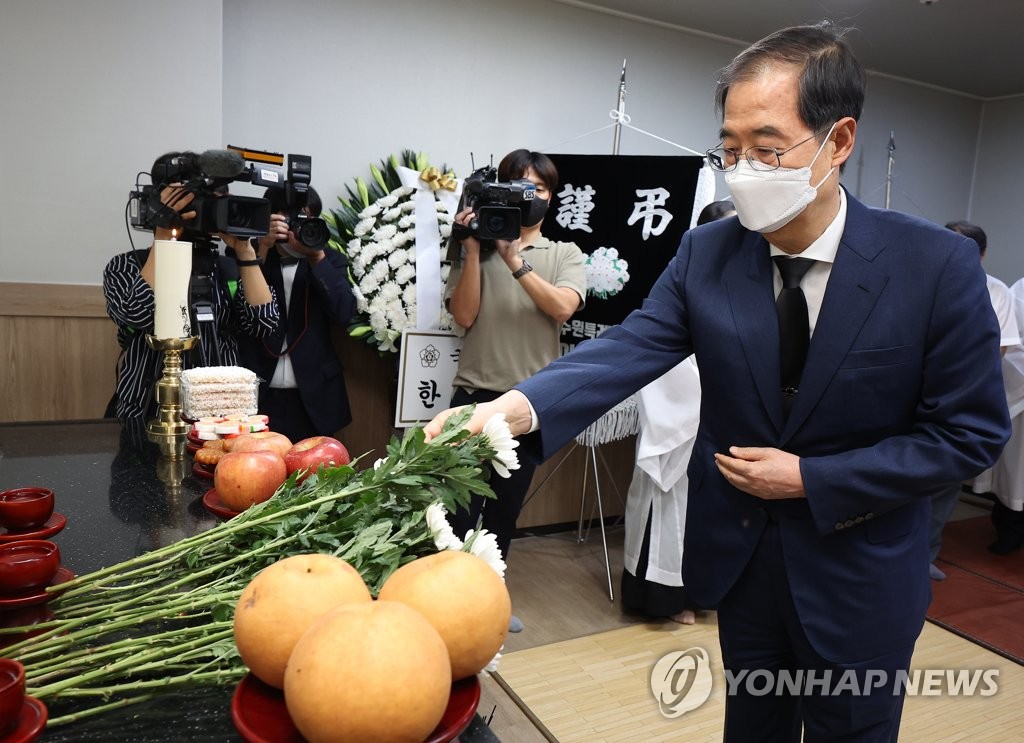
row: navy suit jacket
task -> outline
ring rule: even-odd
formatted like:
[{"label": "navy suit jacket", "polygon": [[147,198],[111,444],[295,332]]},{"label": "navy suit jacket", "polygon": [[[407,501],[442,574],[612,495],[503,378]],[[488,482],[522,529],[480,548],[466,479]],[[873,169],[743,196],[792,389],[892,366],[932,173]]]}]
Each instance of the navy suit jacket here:
[{"label": "navy suit jacket", "polygon": [[288,308],[283,307],[285,296],[279,252],[275,249],[268,252],[263,269],[266,280],[274,289],[280,308],[282,321],[273,335],[264,339],[243,339],[239,352],[241,363],[255,372],[261,378],[261,394],[266,390],[273,376],[285,336],[302,403],[311,420],[322,435],[332,435],[352,421],[341,364],[334,348],[331,329],[333,325],[346,325],[355,311],[355,301],[347,276],[347,261],[340,252],[327,248],[324,259],[314,269],[305,259],[298,262]]},{"label": "navy suit jacket", "polygon": [[[779,522],[786,571],[803,628],[819,655],[839,663],[865,660],[914,643],[930,598],[927,561],[930,496],[944,486],[976,475],[996,460],[1010,432],[1001,378],[998,330],[975,244],[953,232],[900,213],[869,208],[848,196],[847,221],[812,338],[797,400],[788,418],[783,413],[772,267],[767,241],[732,218],[691,230],[642,306],[618,326],[589,341],[518,386],[539,413],[542,456],[546,458],[614,404],[662,374],[690,353],[696,354],[702,388],[700,425],[688,470],[689,491],[684,548],[684,579],[688,595],[703,606],[714,607],[735,583],[752,554],[771,511]],[[776,447],[798,455],[807,499],[765,502],[732,487],[719,472],[712,456],[733,446]]]}]

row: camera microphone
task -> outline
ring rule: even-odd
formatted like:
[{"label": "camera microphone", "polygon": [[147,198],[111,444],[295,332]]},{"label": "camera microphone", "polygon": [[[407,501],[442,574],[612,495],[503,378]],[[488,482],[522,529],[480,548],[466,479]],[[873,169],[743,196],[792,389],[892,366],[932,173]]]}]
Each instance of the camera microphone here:
[{"label": "camera microphone", "polygon": [[199,169],[205,175],[211,178],[233,178],[241,174],[245,169],[245,160],[242,155],[231,150],[206,150],[199,155],[198,160]]}]

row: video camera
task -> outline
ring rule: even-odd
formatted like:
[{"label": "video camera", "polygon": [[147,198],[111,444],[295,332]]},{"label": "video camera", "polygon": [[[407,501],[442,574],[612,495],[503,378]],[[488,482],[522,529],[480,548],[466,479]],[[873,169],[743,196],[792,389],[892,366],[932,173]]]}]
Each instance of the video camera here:
[{"label": "video camera", "polygon": [[[157,227],[180,229],[185,239],[205,239],[216,233],[225,233],[240,237],[257,237],[268,234],[272,203],[267,199],[226,194],[226,186],[232,182],[246,182],[261,186],[283,190],[288,213],[288,225],[302,244],[313,249],[324,249],[329,237],[329,230],[324,219],[306,214],[311,173],[311,156],[288,155],[286,173],[280,171],[286,160],[283,154],[241,148],[229,145],[227,150],[209,150],[199,154],[188,152],[169,158],[151,173],[152,184],[130,192],[128,213],[131,226],[137,229],[152,230]],[[195,211],[197,216],[187,221],[160,200],[160,192],[171,183],[180,183],[196,196],[184,211]]]},{"label": "video camera", "polygon": [[[128,216],[131,226],[137,229],[152,230],[157,227],[180,230],[184,239],[207,238],[217,233],[225,233],[241,237],[255,237],[266,234],[269,229],[270,207],[266,199],[225,194],[227,183],[238,180],[250,180],[244,158],[237,153],[227,150],[209,150],[200,154],[185,152],[169,158],[158,166],[151,175],[152,184],[129,192]],[[195,195],[185,212],[196,211],[196,217],[186,221],[172,208],[162,203],[160,196],[162,190],[172,183],[180,183],[184,189]]]},{"label": "video camera", "polygon": [[463,189],[463,204],[459,208],[472,208],[476,216],[469,224],[470,234],[482,240],[516,240],[520,235],[523,211],[536,196],[536,186],[527,179],[515,179],[506,183],[498,182],[496,169],[492,166],[486,166],[476,170],[465,179]]}]

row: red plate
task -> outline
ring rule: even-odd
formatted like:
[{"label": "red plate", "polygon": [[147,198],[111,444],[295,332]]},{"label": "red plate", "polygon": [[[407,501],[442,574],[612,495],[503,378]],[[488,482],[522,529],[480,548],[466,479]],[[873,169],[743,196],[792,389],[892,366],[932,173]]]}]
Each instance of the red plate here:
[{"label": "red plate", "polygon": [[202,464],[198,462],[195,462],[192,469],[193,474],[201,478],[213,480],[214,475],[214,466]]},{"label": "red plate", "polygon": [[[14,531],[4,528],[0,528],[0,543],[17,541],[28,539],[42,539],[53,535],[65,528],[67,521],[66,516],[55,511],[51,516],[42,526],[28,530]],[[1,738],[0,743],[4,743]]]},{"label": "red plate", "polygon": [[[45,603],[56,596],[56,593],[46,591],[45,587],[41,589],[33,589],[28,592],[16,594],[0,594],[0,610],[4,610],[36,605]],[[65,567],[61,566],[47,587],[60,585],[67,582],[76,577],[72,571]],[[0,738],[0,743],[6,743],[6,739]]]},{"label": "red plate", "polygon": [[29,743],[36,740],[46,724],[48,717],[47,709],[43,702],[32,697],[26,695],[16,726],[0,738],[0,743]]},{"label": "red plate", "polygon": [[204,506],[214,515],[224,519],[230,519],[239,514],[239,512],[232,510],[224,504],[216,490],[212,488],[203,495],[202,500]]},{"label": "red plate", "polygon": [[[305,741],[292,722],[288,714],[282,691],[269,686],[249,673],[241,680],[232,698],[232,717],[237,730],[248,743],[301,743]],[[439,724],[427,739],[426,743],[443,743],[454,740],[471,722],[480,698],[480,684],[476,675],[453,683],[447,708]]]}]

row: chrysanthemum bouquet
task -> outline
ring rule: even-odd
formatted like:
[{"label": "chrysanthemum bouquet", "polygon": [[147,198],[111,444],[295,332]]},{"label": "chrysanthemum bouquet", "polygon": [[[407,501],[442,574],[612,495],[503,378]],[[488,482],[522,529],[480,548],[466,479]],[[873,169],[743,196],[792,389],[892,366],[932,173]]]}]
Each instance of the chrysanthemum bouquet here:
[{"label": "chrysanthemum bouquet", "polygon": [[[425,155],[406,150],[399,158],[393,155],[381,162],[380,167],[370,164],[371,180],[355,179],[355,190],[347,186],[348,198],[339,197],[339,207],[324,214],[331,231],[331,245],[349,256],[350,279],[357,302],[358,315],[349,328],[349,335],[363,338],[383,352],[397,352],[396,342],[405,327],[416,327],[417,314],[416,263],[416,192],[426,186],[434,196],[441,245],[450,235],[453,216],[439,192],[455,193],[457,181],[444,165],[439,169],[431,167]],[[400,167],[419,173],[418,186],[403,185]],[[440,328],[452,328],[451,317],[442,305]],[[440,276],[442,287],[451,266],[442,261]]]}]

